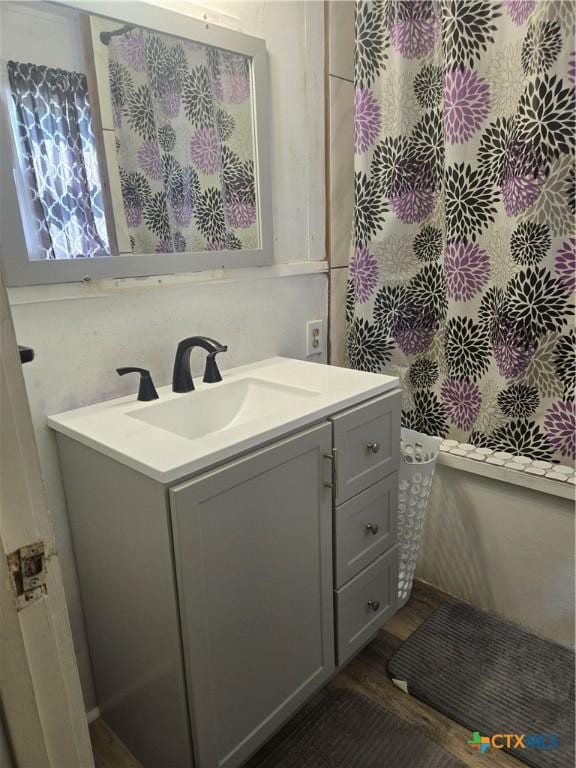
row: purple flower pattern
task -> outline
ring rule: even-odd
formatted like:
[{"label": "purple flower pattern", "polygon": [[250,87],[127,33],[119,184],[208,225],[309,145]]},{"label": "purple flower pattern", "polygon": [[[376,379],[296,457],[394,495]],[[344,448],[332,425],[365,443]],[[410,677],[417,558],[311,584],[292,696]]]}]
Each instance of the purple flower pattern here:
[{"label": "purple flower pattern", "polygon": [[444,405],[447,416],[459,429],[468,430],[472,429],[478,415],[481,403],[481,394],[478,385],[465,379],[446,379],[441,386],[441,398]]},{"label": "purple flower pattern", "polygon": [[472,69],[462,70],[458,68],[449,70],[445,75],[444,82],[444,111],[443,115],[444,133],[447,141],[451,144],[467,142],[477,132],[489,115],[490,109],[490,96],[488,83],[483,79]]},{"label": "purple flower pattern", "polygon": [[413,189],[390,199],[390,205],[394,213],[399,220],[405,223],[413,223],[423,221],[432,211],[436,202],[436,194],[435,190],[427,189]]},{"label": "purple flower pattern", "polygon": [[476,243],[470,243],[455,241],[447,244],[445,252],[444,265],[444,271],[448,296],[457,301],[468,301],[482,289],[488,280],[490,271],[488,254]]},{"label": "purple flower pattern", "polygon": [[573,460],[576,458],[576,401],[572,400],[557,401],[547,410],[544,420],[544,428],[549,442],[559,453],[562,457],[567,457]]},{"label": "purple flower pattern", "polygon": [[221,153],[219,136],[215,128],[210,127],[208,128],[200,128],[194,135],[191,141],[191,157],[194,165],[206,174],[213,174],[219,171],[221,166]]},{"label": "purple flower pattern", "polygon": [[369,89],[361,88],[356,88],[354,97],[355,101],[354,106],[354,147],[356,154],[360,154],[366,151],[375,141],[379,134],[381,121],[381,112],[380,107],[373,92]]},{"label": "purple flower pattern", "polygon": [[240,229],[248,229],[256,220],[256,211],[255,206],[241,201],[230,201],[227,205],[226,209],[228,221],[233,228]]},{"label": "purple flower pattern", "polygon": [[558,276],[566,286],[567,290],[572,292],[576,292],[576,237],[571,237],[563,243],[556,254],[555,263],[555,269]]},{"label": "purple flower pattern", "polygon": [[392,24],[389,31],[392,47],[405,58],[410,59],[421,57],[429,53],[434,47],[436,41],[438,25],[434,18],[425,18],[419,19],[411,19],[401,20]]},{"label": "purple flower pattern", "polygon": [[162,164],[159,145],[157,141],[144,141],[139,148],[137,153],[139,164],[144,173],[150,178],[158,182],[162,177]]},{"label": "purple flower pattern", "polygon": [[502,0],[502,4],[504,8],[513,21],[518,27],[525,23],[532,12],[536,4],[536,0]]},{"label": "purple flower pattern", "polygon": [[368,301],[374,292],[378,284],[378,280],[379,276],[377,262],[373,255],[364,247],[359,247],[356,250],[350,264],[350,273],[353,281],[356,301],[360,303],[364,303]]}]

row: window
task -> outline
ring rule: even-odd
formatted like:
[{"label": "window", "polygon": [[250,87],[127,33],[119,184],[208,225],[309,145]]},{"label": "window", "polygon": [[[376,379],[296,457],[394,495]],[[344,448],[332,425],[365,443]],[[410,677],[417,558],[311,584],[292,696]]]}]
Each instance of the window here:
[{"label": "window", "polygon": [[23,217],[28,249],[31,258],[39,260],[58,260],[106,256],[110,253],[87,82],[83,74],[31,64],[8,61],[8,75],[13,107],[11,114],[22,178],[22,193],[27,199],[21,202],[31,215]]}]

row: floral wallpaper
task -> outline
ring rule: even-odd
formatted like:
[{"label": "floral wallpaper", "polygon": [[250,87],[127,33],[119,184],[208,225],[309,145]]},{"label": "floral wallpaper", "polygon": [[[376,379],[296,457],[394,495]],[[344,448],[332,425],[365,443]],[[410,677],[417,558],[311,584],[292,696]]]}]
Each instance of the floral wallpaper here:
[{"label": "floral wallpaper", "polygon": [[404,391],[403,424],[417,430],[540,460],[573,463],[576,453],[576,333],[573,316],[575,281],[575,5],[568,0],[389,0],[356,3],[355,90],[355,196],[354,251],[350,262],[347,304],[349,366],[398,374]]},{"label": "floral wallpaper", "polygon": [[109,78],[124,209],[133,252],[139,253],[259,248],[253,144],[250,61],[247,57],[156,32],[134,28],[124,33],[112,36],[109,43]]}]

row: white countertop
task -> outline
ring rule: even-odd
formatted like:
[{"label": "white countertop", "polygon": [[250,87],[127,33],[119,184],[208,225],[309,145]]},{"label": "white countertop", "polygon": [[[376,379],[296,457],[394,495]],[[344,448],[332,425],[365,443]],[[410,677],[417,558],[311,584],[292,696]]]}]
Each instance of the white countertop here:
[{"label": "white countertop", "polygon": [[[306,426],[344,409],[397,388],[399,383],[396,377],[363,372],[311,362],[277,357],[224,371],[223,381],[216,384],[205,384],[197,377],[194,391],[186,394],[173,393],[169,385],[158,389],[159,399],[148,403],[137,401],[136,394],[49,416],[48,423],[54,430],[95,449],[162,483],[170,483],[253,449],[264,443]],[[142,420],[147,415],[143,410],[186,397],[192,408],[197,392],[212,391],[243,379],[302,389],[307,392],[307,397],[297,398],[289,405],[260,418],[254,418],[198,437],[190,438]]]}]

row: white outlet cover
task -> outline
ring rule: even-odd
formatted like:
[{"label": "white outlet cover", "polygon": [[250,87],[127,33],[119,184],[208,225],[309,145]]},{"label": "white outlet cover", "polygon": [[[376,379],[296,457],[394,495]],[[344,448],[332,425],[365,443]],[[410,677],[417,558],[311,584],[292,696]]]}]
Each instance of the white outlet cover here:
[{"label": "white outlet cover", "polygon": [[311,320],[306,322],[306,357],[318,356],[324,352],[323,320]]}]

